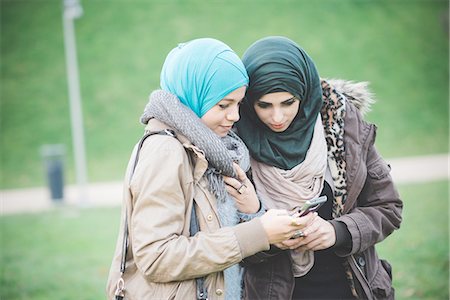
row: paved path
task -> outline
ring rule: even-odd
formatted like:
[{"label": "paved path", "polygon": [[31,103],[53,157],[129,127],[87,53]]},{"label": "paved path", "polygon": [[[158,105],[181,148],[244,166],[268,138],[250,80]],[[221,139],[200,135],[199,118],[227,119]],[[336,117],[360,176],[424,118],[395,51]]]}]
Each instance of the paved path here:
[{"label": "paved path", "polygon": [[[389,159],[385,159],[390,164],[392,169],[391,173],[394,179],[397,184],[417,183],[449,179],[449,164],[450,154],[444,154],[440,155]],[[1,208],[1,215],[28,212],[37,212],[51,209],[58,205],[56,202],[51,200],[49,191],[47,187],[34,188],[11,190],[0,190]],[[66,186],[64,191],[65,195],[64,204],[71,206],[80,206],[84,207],[97,206],[117,206],[121,204],[122,192],[122,182],[108,182],[104,183],[92,183],[86,189],[89,200],[79,201],[79,191],[77,187],[73,185]]]}]

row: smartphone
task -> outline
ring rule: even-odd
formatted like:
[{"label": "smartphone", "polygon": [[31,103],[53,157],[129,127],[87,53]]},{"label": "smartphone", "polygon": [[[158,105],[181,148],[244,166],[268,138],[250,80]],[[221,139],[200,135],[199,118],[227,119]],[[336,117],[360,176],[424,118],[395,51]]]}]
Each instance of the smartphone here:
[{"label": "smartphone", "polygon": [[291,216],[292,215],[296,213],[300,213],[300,217],[304,216],[311,212],[317,211],[320,207],[323,204],[327,201],[327,197],[326,195],[308,200],[301,206],[299,206],[295,207],[291,212]]}]

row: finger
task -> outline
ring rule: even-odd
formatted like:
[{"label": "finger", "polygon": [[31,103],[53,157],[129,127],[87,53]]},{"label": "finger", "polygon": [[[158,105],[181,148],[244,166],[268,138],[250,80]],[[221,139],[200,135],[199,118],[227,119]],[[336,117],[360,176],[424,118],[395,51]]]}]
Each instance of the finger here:
[{"label": "finger", "polygon": [[278,243],[275,243],[274,245],[279,248],[283,250],[285,250],[289,249],[286,245],[282,244],[284,243],[282,242]]},{"label": "finger", "polygon": [[311,224],[315,221],[317,216],[318,216],[317,212],[312,212],[314,213],[310,213],[306,216],[307,218],[306,226],[307,224],[307,226]]},{"label": "finger", "polygon": [[237,176],[239,179],[239,180],[243,181],[247,179],[247,177],[244,171],[243,170],[238,164],[234,163],[233,163]]},{"label": "finger", "polygon": [[236,190],[239,194],[248,193],[247,186],[244,182],[239,182],[239,184],[236,188]]},{"label": "finger", "polygon": [[246,190],[246,186],[242,184],[236,179],[229,177],[225,177],[224,175],[224,181],[226,185],[233,188],[239,194],[243,194]]},{"label": "finger", "polygon": [[293,239],[289,239],[282,242],[284,245],[290,249],[294,249],[299,247],[299,246],[303,245],[301,236],[300,238]]},{"label": "finger", "polygon": [[[298,213],[291,215],[292,219],[291,225],[299,227],[304,228],[307,226],[308,226],[309,218],[305,217],[300,217],[299,218]],[[299,229],[298,227],[297,229]]]},{"label": "finger", "polygon": [[316,236],[306,236],[302,238],[300,239],[302,239],[298,244],[299,248],[303,250],[311,250],[311,246],[313,242],[317,240],[319,238]]},{"label": "finger", "polygon": [[324,247],[320,247],[322,240],[320,238],[316,238],[311,240],[303,246],[306,250],[312,250],[321,249]]},{"label": "finger", "polygon": [[229,185],[235,187],[235,186],[239,186],[239,181],[234,178],[226,176],[223,176],[224,182]]},{"label": "finger", "polygon": [[237,198],[241,195],[236,191],[236,189],[235,188],[229,185],[226,185],[226,190],[232,197]]},{"label": "finger", "polygon": [[321,219],[314,219],[311,223],[306,226],[304,232],[306,236],[309,236],[317,232],[320,228],[322,221],[321,223]]}]

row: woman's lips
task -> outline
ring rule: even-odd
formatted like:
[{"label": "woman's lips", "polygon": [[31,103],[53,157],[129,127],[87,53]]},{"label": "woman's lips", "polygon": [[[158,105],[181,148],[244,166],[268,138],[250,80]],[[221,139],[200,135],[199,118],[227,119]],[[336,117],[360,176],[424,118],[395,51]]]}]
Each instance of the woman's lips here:
[{"label": "woman's lips", "polygon": [[282,124],[271,124],[271,128],[272,127],[276,129],[280,129],[284,127],[284,123],[280,123]]}]

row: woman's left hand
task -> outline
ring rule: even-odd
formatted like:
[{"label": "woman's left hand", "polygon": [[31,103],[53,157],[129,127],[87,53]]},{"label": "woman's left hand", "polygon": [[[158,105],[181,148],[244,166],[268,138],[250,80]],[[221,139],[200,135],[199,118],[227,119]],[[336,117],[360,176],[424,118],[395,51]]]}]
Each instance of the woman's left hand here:
[{"label": "woman's left hand", "polygon": [[336,240],[336,236],[334,228],[331,223],[318,216],[303,230],[304,236],[296,239],[287,240],[281,243],[284,247],[282,248],[301,250],[321,250],[329,248],[335,244]]},{"label": "woman's left hand", "polygon": [[238,179],[226,176],[223,176],[226,187],[227,192],[236,200],[236,205],[239,211],[243,213],[255,213],[259,211],[260,205],[259,201],[257,197],[256,192],[253,185],[247,177],[245,173],[238,164],[234,163],[234,167],[236,171]]}]

